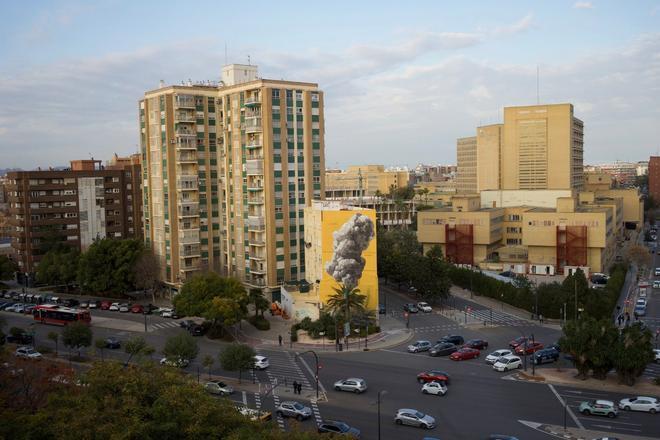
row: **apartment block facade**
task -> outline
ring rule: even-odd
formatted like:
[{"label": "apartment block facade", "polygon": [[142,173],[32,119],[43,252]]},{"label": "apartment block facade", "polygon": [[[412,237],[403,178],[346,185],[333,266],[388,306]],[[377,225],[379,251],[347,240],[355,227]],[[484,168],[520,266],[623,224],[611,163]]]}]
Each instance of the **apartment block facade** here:
[{"label": "apartment block facade", "polygon": [[653,198],[653,200],[657,202],[660,201],[660,156],[651,156],[649,161],[648,168],[648,190],[649,196]]},{"label": "apartment block facade", "polygon": [[384,195],[389,193],[391,188],[395,188],[406,187],[409,183],[410,176],[408,171],[395,171],[385,170],[384,165],[365,165],[363,166],[350,166],[344,171],[327,171],[325,175],[325,183],[326,198],[331,199],[339,199],[347,197],[374,196],[378,194]]},{"label": "apartment block facade", "polygon": [[235,276],[250,286],[275,290],[286,281],[304,279],[304,231],[303,212],[313,199],[323,199],[325,181],[323,93],[316,84],[257,78],[257,66],[231,65],[223,67],[223,82],[219,85],[196,85],[170,86],[147,92],[139,104],[143,174],[144,238],[162,263],[162,281],[176,288],[199,271],[210,270],[226,275]]},{"label": "apartment block facade", "polygon": [[477,136],[461,138],[457,139],[457,163],[456,186],[456,192],[463,194],[473,194],[477,192]]},{"label": "apartment block facade", "polygon": [[71,169],[66,170],[30,171],[10,172],[7,176],[7,190],[12,241],[12,257],[17,263],[21,272],[30,273],[35,271],[43,255],[42,246],[44,240],[56,239],[81,251],[85,250],[98,238],[124,239],[129,238],[142,239],[142,228],[140,211],[141,199],[140,194],[141,168],[139,163],[124,166],[119,169],[105,169],[95,160],[71,161]]}]

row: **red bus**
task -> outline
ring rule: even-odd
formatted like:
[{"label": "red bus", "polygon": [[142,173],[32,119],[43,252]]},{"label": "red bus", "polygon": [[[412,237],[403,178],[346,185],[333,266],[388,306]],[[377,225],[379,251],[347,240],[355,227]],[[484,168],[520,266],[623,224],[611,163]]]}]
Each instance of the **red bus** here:
[{"label": "red bus", "polygon": [[64,307],[57,305],[46,304],[48,305],[39,305],[34,308],[33,312],[34,320],[46,324],[61,325],[63,326],[73,322],[82,322],[86,324],[91,324],[91,316],[89,311]]}]

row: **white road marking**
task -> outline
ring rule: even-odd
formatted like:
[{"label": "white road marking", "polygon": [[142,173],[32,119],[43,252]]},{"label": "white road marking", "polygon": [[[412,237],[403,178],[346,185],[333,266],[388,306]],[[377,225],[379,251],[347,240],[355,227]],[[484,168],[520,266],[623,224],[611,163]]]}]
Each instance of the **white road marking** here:
[{"label": "white road marking", "polygon": [[565,406],[566,410],[573,420],[578,428],[580,429],[584,429],[584,426],[582,424],[575,415],[571,409],[564,400],[559,394],[556,390],[552,384],[548,384],[548,386],[553,393],[557,398],[561,404]]}]

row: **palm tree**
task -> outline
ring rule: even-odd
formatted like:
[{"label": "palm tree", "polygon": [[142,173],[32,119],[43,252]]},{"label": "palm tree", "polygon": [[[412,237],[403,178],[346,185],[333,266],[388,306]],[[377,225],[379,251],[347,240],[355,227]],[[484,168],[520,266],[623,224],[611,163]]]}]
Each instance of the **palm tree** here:
[{"label": "palm tree", "polygon": [[366,308],[366,295],[362,295],[358,288],[352,288],[341,283],[339,288],[332,288],[336,293],[331,296],[330,297],[327,302],[327,308],[331,314],[336,315],[343,313],[348,313],[349,316],[353,314],[360,314],[364,312]]}]

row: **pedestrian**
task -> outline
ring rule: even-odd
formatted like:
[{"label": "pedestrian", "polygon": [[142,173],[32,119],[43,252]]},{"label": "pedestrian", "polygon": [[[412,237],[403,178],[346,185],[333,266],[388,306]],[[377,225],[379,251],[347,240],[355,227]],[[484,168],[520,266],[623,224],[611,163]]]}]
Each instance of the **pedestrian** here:
[{"label": "pedestrian", "polygon": [[282,342],[283,340],[282,335],[278,335],[278,338],[279,346],[282,346]]},{"label": "pedestrian", "polygon": [[297,381],[294,380],[293,384],[293,388],[294,394],[297,394],[298,385]]},{"label": "pedestrian", "polygon": [[543,315],[541,314],[539,314],[539,320],[542,325],[543,323]]},{"label": "pedestrian", "polygon": [[297,388],[298,386],[298,394],[300,395],[302,391],[302,383],[298,383]]}]

